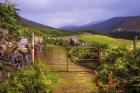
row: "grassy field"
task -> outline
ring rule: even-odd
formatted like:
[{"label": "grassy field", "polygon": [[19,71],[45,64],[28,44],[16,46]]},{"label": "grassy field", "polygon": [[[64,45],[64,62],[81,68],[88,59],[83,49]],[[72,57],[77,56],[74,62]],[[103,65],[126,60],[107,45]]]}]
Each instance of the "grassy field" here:
[{"label": "grassy field", "polygon": [[[109,46],[114,48],[117,47],[121,46],[129,48],[131,48],[132,50],[133,46],[133,40],[119,39],[114,38],[102,35],[95,35],[87,33],[83,33],[85,34],[81,34],[76,37],[80,40],[86,41],[94,45],[95,44],[105,45],[109,45]],[[140,44],[139,42],[137,46],[139,46]]]}]

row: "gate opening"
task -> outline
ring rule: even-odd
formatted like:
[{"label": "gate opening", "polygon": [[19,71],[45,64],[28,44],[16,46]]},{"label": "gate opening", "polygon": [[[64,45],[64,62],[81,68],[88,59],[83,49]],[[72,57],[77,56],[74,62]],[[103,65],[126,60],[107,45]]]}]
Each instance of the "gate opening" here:
[{"label": "gate opening", "polygon": [[[50,71],[59,72],[92,72],[96,69],[94,67],[98,65],[100,61],[100,48],[99,46],[97,47],[45,47],[46,55],[46,62]],[[86,52],[83,55],[82,54],[82,52]],[[79,57],[81,54],[82,56],[83,57]],[[75,52],[76,50],[76,54]]]}]

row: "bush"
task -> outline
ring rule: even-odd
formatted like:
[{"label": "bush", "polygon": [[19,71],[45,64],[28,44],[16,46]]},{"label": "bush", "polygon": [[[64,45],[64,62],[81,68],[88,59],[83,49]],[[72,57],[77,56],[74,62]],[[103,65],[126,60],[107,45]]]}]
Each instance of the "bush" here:
[{"label": "bush", "polygon": [[[100,81],[103,85],[104,86],[106,85],[111,86],[110,81],[109,77],[108,79],[110,73],[112,73],[112,76],[117,79],[118,79],[119,82],[122,82],[120,83],[118,83],[118,87],[117,86],[113,89],[116,90],[110,93],[117,93],[118,91],[122,91],[126,93],[139,93],[140,91],[140,60],[140,49],[131,51],[126,49],[127,48],[118,48],[116,49],[110,49],[106,50],[106,52],[104,56],[103,54],[103,58],[101,63],[99,67],[98,66],[99,79],[99,83]],[[105,93],[109,93],[108,92],[106,89]],[[118,88],[119,86],[121,88]],[[103,88],[100,89],[103,90]]]},{"label": "bush", "polygon": [[96,50],[95,49],[91,49],[83,48],[85,49],[77,48],[71,48],[67,51],[69,51],[68,54],[69,52],[69,57],[70,57],[72,62],[80,65],[91,69],[96,69],[98,64],[97,61],[93,60],[87,60],[90,59],[97,59],[96,52]]},{"label": "bush", "polygon": [[46,65],[41,62],[35,62],[37,63],[33,63],[26,69],[22,69],[19,71],[15,71],[11,73],[11,78],[8,80],[7,80],[0,85],[0,93],[50,93],[51,89],[50,84],[51,86],[52,81],[48,79],[47,75],[48,75],[47,71],[46,70]]}]

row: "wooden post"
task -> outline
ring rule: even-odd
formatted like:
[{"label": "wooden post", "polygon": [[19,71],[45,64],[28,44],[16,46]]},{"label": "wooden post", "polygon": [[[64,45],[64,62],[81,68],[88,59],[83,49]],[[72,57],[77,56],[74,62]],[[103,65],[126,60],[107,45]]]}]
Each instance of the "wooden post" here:
[{"label": "wooden post", "polygon": [[134,49],[134,51],[137,47],[137,44],[138,36],[135,36],[134,39],[133,43]]},{"label": "wooden post", "polygon": [[34,62],[35,61],[34,54],[34,33],[32,33],[32,61]]},{"label": "wooden post", "polygon": [[69,67],[68,64],[69,66],[69,61],[68,52],[68,48],[66,48],[67,52],[67,72],[69,72]]},{"label": "wooden post", "polygon": [[97,61],[100,62],[100,46],[98,44],[97,51]]}]

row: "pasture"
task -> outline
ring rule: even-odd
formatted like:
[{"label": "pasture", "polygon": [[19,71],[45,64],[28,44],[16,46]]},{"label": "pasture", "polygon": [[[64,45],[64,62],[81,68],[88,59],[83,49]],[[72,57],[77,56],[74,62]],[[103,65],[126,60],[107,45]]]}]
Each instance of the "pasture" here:
[{"label": "pasture", "polygon": [[[81,40],[85,41],[93,45],[107,45],[112,48],[123,47],[125,47],[129,49],[133,49],[133,40],[129,40],[123,39],[113,38],[108,36],[102,35],[95,35],[87,33],[83,33],[85,34],[81,34],[77,35],[77,37],[80,41]],[[137,45],[138,48],[140,46],[140,42],[138,42]]]}]

